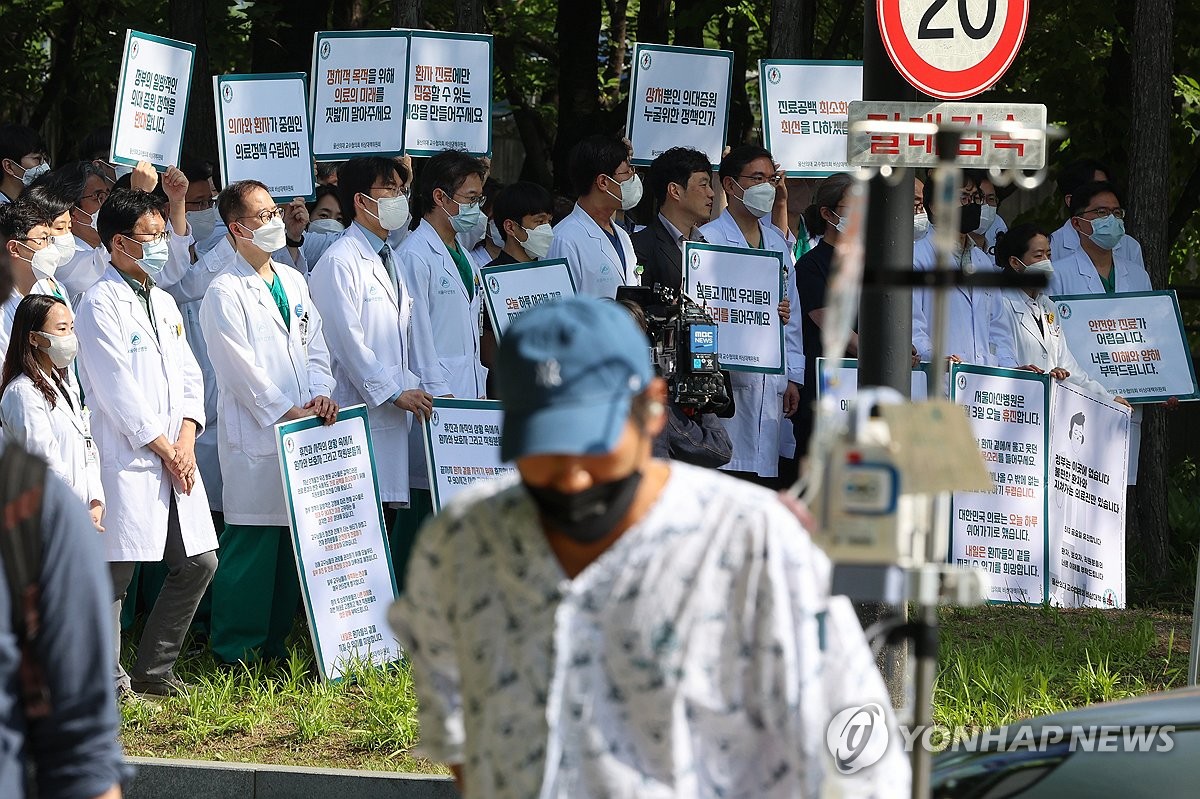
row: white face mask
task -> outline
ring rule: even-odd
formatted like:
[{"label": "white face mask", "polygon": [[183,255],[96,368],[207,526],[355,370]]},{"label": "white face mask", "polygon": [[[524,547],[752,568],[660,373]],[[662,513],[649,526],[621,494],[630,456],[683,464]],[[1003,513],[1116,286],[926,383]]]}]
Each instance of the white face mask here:
[{"label": "white face mask", "polygon": [[553,231],[551,225],[543,224],[531,229],[522,228],[527,234],[527,240],[521,243],[522,247],[531,258],[539,260],[547,256],[553,237]]},{"label": "white face mask", "polygon": [[59,267],[64,266],[70,262],[75,256],[76,250],[74,237],[70,232],[53,236],[53,245],[57,248],[60,260]]},{"label": "white face mask", "polygon": [[308,227],[308,231],[316,233],[324,233],[336,235],[343,233],[345,229],[341,222],[335,219],[326,218],[310,220]]},{"label": "white face mask", "polygon": [[[27,260],[31,265],[35,277],[39,279],[47,279],[53,277],[57,269],[61,264],[60,252],[53,242],[53,236],[51,242],[41,249],[33,252],[32,256]],[[23,246],[30,250],[27,245],[22,242]]]},{"label": "white face mask", "polygon": [[757,218],[761,219],[769,215],[773,207],[776,193],[775,186],[769,182],[764,182],[743,190],[740,200],[747,210]]},{"label": "white face mask", "polygon": [[491,242],[496,246],[502,249],[504,245],[504,242],[499,230],[495,223],[494,219],[488,220],[488,231]]},{"label": "white face mask", "polygon": [[1054,271],[1051,259],[1044,259],[1024,266],[1026,273],[1035,273],[1052,274]]},{"label": "white face mask", "polygon": [[57,368],[67,368],[75,358],[77,351],[77,337],[73,332],[61,335],[51,334],[41,331],[34,331],[47,342],[47,346],[38,348],[45,351],[51,362]]},{"label": "white face mask", "polygon": [[18,162],[16,165],[20,168],[24,169],[24,171],[20,179],[24,186],[28,187],[40,176],[50,171],[50,166],[48,162],[44,162],[36,166],[25,169]]},{"label": "white face mask", "polygon": [[977,234],[984,234],[991,228],[995,221],[997,216],[997,208],[990,205],[984,204],[981,208],[980,225],[973,231]]},{"label": "white face mask", "polygon": [[286,230],[282,218],[276,217],[252,232],[251,240],[259,249],[268,254],[283,249],[286,245]]},{"label": "white face mask", "polygon": [[635,174],[623,182],[618,182],[620,189],[620,195],[619,197],[611,192],[606,192],[620,202],[622,210],[627,211],[632,209],[638,205],[642,198],[643,192],[643,187],[640,176],[641,175]]},{"label": "white face mask", "polygon": [[202,243],[208,240],[214,233],[217,220],[217,210],[215,205],[205,210],[186,212],[187,221],[191,229],[192,235],[196,243]]},{"label": "white face mask", "polygon": [[404,227],[408,223],[410,216],[408,197],[403,194],[396,197],[372,198],[377,204],[377,212],[373,213],[363,207],[364,212],[375,218],[383,229],[390,232]]},{"label": "white face mask", "polygon": [[914,215],[914,241],[918,241],[922,239],[927,235],[929,227],[929,221],[928,214],[924,211]]},{"label": "white face mask", "polygon": [[838,214],[831,209],[831,212],[836,216],[838,216],[838,222],[833,226],[836,231],[841,234],[844,234],[848,228],[848,219],[845,217]]}]

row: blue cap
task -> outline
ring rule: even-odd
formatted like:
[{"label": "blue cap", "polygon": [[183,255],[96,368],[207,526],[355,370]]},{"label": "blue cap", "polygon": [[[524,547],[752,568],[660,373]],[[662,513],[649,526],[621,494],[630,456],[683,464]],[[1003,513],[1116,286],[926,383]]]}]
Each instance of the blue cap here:
[{"label": "blue cap", "polygon": [[504,408],[500,455],[504,461],[537,454],[586,455],[612,452],[629,416],[631,398],[645,390],[654,376],[646,337],[625,308],[610,300],[577,297],[537,306],[517,317],[502,337],[497,364],[499,394]]}]

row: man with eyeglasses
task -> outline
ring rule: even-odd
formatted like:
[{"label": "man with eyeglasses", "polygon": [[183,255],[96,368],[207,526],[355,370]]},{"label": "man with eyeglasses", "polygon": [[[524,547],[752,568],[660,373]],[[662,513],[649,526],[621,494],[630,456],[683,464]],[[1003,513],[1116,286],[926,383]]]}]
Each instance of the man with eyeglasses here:
[{"label": "man with eyeglasses", "polygon": [[196,468],[194,443],[205,422],[200,371],[188,343],[181,315],[172,298],[156,286],[154,277],[167,265],[169,234],[159,198],[144,191],[116,190],[99,211],[98,232],[112,260],[100,280],[86,292],[76,317],[81,378],[92,413],[92,430],[101,459],[101,477],[108,505],[102,538],[113,579],[115,646],[119,658],[120,608],[138,562],[166,562],[169,573],[147,618],[130,674],[117,666],[117,690],[171,696],[187,690],[173,669],[198,604],[217,567],[216,540],[203,481]]},{"label": "man with eyeglasses", "polygon": [[612,221],[616,211],[630,211],[640,202],[643,190],[641,179],[629,162],[630,152],[628,144],[617,137],[597,134],[583,139],[572,149],[569,161],[569,179],[578,199],[572,212],[554,228],[554,236],[547,259],[565,258],[571,272],[577,292],[581,295],[615,298],[618,286],[639,284],[639,277],[635,272],[637,257],[630,237],[624,228]]},{"label": "man with eyeglasses", "polygon": [[998,235],[1008,229],[1006,222],[998,214],[999,197],[994,184],[986,172],[981,170],[971,170],[980,203],[980,220],[978,226],[967,234],[974,245],[990,256],[994,257],[996,239]]},{"label": "man with eyeglasses", "polygon": [[17,306],[26,295],[33,293],[52,293],[38,290],[38,285],[44,278],[47,270],[52,273],[60,258],[54,243],[50,220],[40,208],[28,202],[19,201],[0,207],[4,215],[0,222],[0,238],[3,242],[4,255],[12,282],[12,292],[0,308],[0,357],[7,351]]},{"label": "man with eyeglasses", "polygon": [[397,582],[402,583],[410,538],[400,535],[394,527],[398,508],[410,505],[409,430],[420,432],[422,421],[431,414],[433,396],[451,393],[435,348],[426,304],[414,302],[408,283],[399,273],[397,256],[387,241],[389,232],[408,223],[407,174],[393,158],[365,157],[348,160],[339,167],[337,185],[344,218],[350,224],[319,260],[310,277],[310,289],[323,318],[337,387],[333,397],[341,406],[366,404],[373,446],[387,456],[377,459],[379,497],[384,506]]},{"label": "man with eyeglasses", "polygon": [[16,200],[33,181],[50,170],[44,140],[33,130],[23,125],[9,124],[0,126],[0,204],[10,203]]},{"label": "man with eyeglasses", "polygon": [[194,252],[198,257],[212,250],[221,240],[227,232],[217,213],[215,202],[217,193],[213,180],[213,167],[210,161],[185,154],[181,159],[180,168],[189,181],[188,188],[184,198],[187,221],[194,240]]},{"label": "man with eyeglasses", "polygon": [[330,397],[335,389],[320,314],[312,302],[303,276],[272,259],[286,236],[283,212],[263,183],[245,179],[226,186],[218,196],[218,210],[229,231],[237,256],[211,283],[201,306],[200,321],[218,385],[218,449],[224,481],[222,501],[225,525],[221,538],[222,560],[213,581],[210,643],[213,654],[222,664],[286,659],[285,641],[295,618],[300,592],[288,522],[284,488],[276,453],[275,424],[316,416],[329,425],[337,420],[338,406]]},{"label": "man with eyeglasses", "polygon": [[[1065,262],[1067,257],[1075,254],[1080,248],[1080,237],[1072,222],[1073,216],[1071,209],[1073,193],[1086,184],[1098,181],[1115,184],[1112,170],[1104,163],[1094,158],[1084,157],[1071,162],[1062,168],[1056,180],[1058,192],[1062,198],[1063,209],[1068,215],[1061,227],[1053,232],[1051,238],[1051,257],[1054,263]],[[1144,258],[1140,243],[1130,235],[1124,235],[1113,250],[1120,260],[1133,263],[1144,270]]]}]

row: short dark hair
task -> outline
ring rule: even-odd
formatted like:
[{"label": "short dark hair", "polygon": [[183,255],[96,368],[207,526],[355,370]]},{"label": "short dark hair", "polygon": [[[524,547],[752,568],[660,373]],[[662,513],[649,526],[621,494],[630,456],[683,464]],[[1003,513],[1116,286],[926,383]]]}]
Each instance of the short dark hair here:
[{"label": "short dark hair", "polygon": [[362,193],[370,196],[369,190],[376,180],[390,180],[395,173],[403,183],[405,177],[403,168],[394,158],[379,156],[365,156],[351,159],[342,163],[337,170],[338,182],[336,188],[344,224],[348,226],[356,217],[354,199],[357,194]]},{"label": "short dark hair", "polygon": [[315,189],[313,200],[306,203],[306,207],[310,214],[314,212],[317,204],[320,200],[327,196],[332,196],[337,203],[342,214],[344,223],[345,215],[345,211],[339,195],[338,187],[330,184],[318,184]]},{"label": "short dark hair", "polygon": [[107,200],[100,208],[97,220],[97,231],[106,250],[112,252],[112,239],[119,234],[125,234],[133,228],[141,218],[149,214],[156,214],[166,220],[161,200],[153,194],[141,190],[121,189],[114,189]]},{"label": "short dark hair", "polygon": [[60,185],[53,178],[53,173],[46,173],[23,191],[20,199],[32,205],[36,211],[42,214],[46,223],[53,223],[59,216],[69,211],[74,204],[74,200],[68,196],[63,196]]},{"label": "short dark hair", "polygon": [[104,174],[102,170],[90,161],[74,161],[63,165],[35,181],[31,188],[42,186],[56,195],[68,201],[73,205],[79,203],[85,191],[88,178],[92,176],[104,178]]},{"label": "short dark hair", "polygon": [[1113,194],[1117,197],[1118,203],[1123,205],[1124,200],[1114,184],[1108,181],[1090,181],[1075,188],[1071,194],[1070,212],[1073,217],[1085,211],[1097,194],[1108,192]]},{"label": "short dark hair", "polygon": [[316,167],[316,174],[318,178],[326,180],[331,176],[339,172],[340,166],[345,162],[337,161],[328,161],[326,162],[317,162]]},{"label": "short dark hair", "polygon": [[[29,333],[40,330],[45,323],[49,312],[56,304],[67,305],[62,299],[56,296],[41,294],[29,294],[22,299],[15,310],[8,349],[3,364],[2,378],[0,382],[0,396],[5,391],[13,380],[23,374],[27,375],[51,407],[55,408],[59,398],[58,393],[47,379],[37,360],[35,349],[29,344]],[[56,369],[61,377],[66,375],[66,369]]]},{"label": "short dark hair", "polygon": [[[931,174],[927,174],[927,176],[923,181],[923,204],[927,211],[932,222],[937,204],[935,187],[933,178]],[[962,175],[963,181],[963,189],[970,187],[978,188],[979,185],[976,170],[964,170]]]},{"label": "short dark hair", "polygon": [[803,218],[807,232],[811,235],[823,235],[827,227],[827,223],[820,213],[821,209],[826,208],[834,209],[841,203],[852,183],[852,177],[846,173],[838,173],[828,177],[819,185],[814,194],[812,203],[803,211]]},{"label": "short dark hair", "polygon": [[[446,150],[435,155],[426,162],[417,181],[417,189],[412,195],[412,222],[413,230],[419,224],[421,219],[435,207],[433,200],[434,191],[439,189],[450,195],[455,194],[470,175],[476,175],[483,181],[486,171],[482,163],[476,158],[464,152],[452,150]],[[339,172],[339,185],[342,178]]]},{"label": "short dark hair", "polygon": [[0,127],[0,159],[7,159],[19,163],[21,158],[32,153],[45,154],[46,150],[45,142],[35,130],[23,125],[7,124]]},{"label": "short dark hair", "polygon": [[214,174],[213,163],[209,160],[185,153],[181,156],[179,167],[190,183],[201,182],[212,179]]},{"label": "short dark hair", "polygon": [[270,192],[266,185],[256,180],[248,179],[246,180],[236,181],[223,188],[219,194],[217,200],[218,213],[227,227],[235,220],[245,212],[245,199],[252,190],[259,189]]},{"label": "short dark hair", "polygon": [[38,225],[47,223],[42,210],[28,202],[19,199],[14,202],[0,206],[0,238],[4,243],[10,240],[24,238],[32,228]]},{"label": "short dark hair", "polygon": [[1094,176],[1097,171],[1102,172],[1108,181],[1112,181],[1113,175],[1108,165],[1095,158],[1083,157],[1066,164],[1061,170],[1057,178],[1057,191],[1064,199],[1068,195],[1073,195],[1076,189],[1088,183],[1094,182]]},{"label": "short dark hair", "polygon": [[1029,246],[1030,240],[1037,235],[1041,235],[1049,239],[1051,235],[1047,230],[1040,225],[1033,223],[1024,223],[997,234],[995,246],[995,262],[1001,269],[1008,270],[1010,258],[1015,257],[1023,261],[1023,256]]},{"label": "short dark hair", "polygon": [[722,159],[719,169],[719,178],[723,181],[726,177],[738,178],[746,167],[752,162],[761,158],[766,158],[773,162],[773,157],[769,150],[759,145],[746,144],[734,148]]},{"label": "short dark hair", "polygon": [[519,181],[508,186],[499,191],[493,204],[493,220],[502,238],[506,241],[507,237],[502,224],[507,220],[512,220],[519,224],[526,216],[543,213],[553,216],[554,202],[550,193],[541,185],[526,181]]},{"label": "short dark hair", "polygon": [[663,152],[651,162],[647,175],[647,184],[656,202],[660,207],[665,202],[669,184],[674,183],[686,188],[693,174],[698,172],[711,175],[711,164],[707,155],[689,147],[674,147]]},{"label": "short dark hair", "polygon": [[597,177],[601,175],[612,176],[619,166],[630,158],[628,147],[622,139],[611,135],[595,134],[583,139],[574,145],[570,152],[568,162],[568,177],[573,191],[580,197],[587,195]]}]

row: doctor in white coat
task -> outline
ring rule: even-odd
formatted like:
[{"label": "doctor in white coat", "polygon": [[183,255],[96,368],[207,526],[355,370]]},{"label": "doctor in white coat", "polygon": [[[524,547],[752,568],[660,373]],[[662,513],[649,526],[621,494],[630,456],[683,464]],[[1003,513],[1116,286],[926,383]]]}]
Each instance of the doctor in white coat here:
[{"label": "doctor in white coat", "polygon": [[[390,231],[408,223],[409,212],[405,186],[393,158],[365,157],[348,160],[338,169],[338,185],[349,226],[318,262],[309,278],[313,299],[322,317],[337,386],[333,398],[341,406],[366,403],[373,446],[385,455],[377,460],[379,496],[385,506],[398,507],[410,503],[408,448],[410,428],[418,429],[432,411],[432,395],[451,393],[434,347],[426,306],[415,304],[405,280],[398,279],[397,258],[386,241]],[[397,583],[402,582],[409,550],[397,546],[399,538],[388,531]],[[421,374],[433,375],[432,380],[422,380]]]},{"label": "doctor in white coat", "polygon": [[278,464],[275,423],[319,416],[327,425],[336,422],[338,407],[330,398],[334,385],[319,312],[312,303],[304,279],[292,268],[275,263],[270,254],[280,249],[286,234],[282,214],[265,185],[249,179],[225,186],[218,199],[218,209],[232,236],[237,256],[209,287],[201,307],[201,327],[218,382],[218,448],[224,481],[223,506],[226,526],[222,535],[223,559],[212,584],[211,651],[225,663],[286,657],[285,640],[295,615],[300,594],[289,530],[284,488]]},{"label": "doctor in white coat", "polygon": [[[1091,182],[1112,182],[1112,173],[1108,166],[1093,158],[1080,158],[1066,165],[1060,172],[1056,180],[1058,193],[1062,196],[1065,210],[1069,213],[1066,222],[1051,234],[1051,258],[1056,266],[1077,254],[1080,249],[1080,235],[1073,223],[1071,208],[1074,191]],[[1140,243],[1130,235],[1124,235],[1113,249],[1115,259],[1135,264],[1144,271],[1144,258]]]},{"label": "doctor in white coat", "polygon": [[[122,190],[114,192],[101,210],[97,227],[113,261],[100,280],[86,292],[76,317],[82,382],[92,411],[92,422],[107,505],[102,537],[114,582],[114,630],[119,630],[120,605],[137,563],[165,560],[170,571],[148,616],[131,675],[135,692],[177,694],[184,687],[172,670],[196,608],[216,569],[216,541],[203,484],[195,465],[194,440],[204,423],[201,375],[186,338],[181,315],[171,297],[155,286],[152,277],[166,266],[168,257],[167,230],[158,199],[147,192]],[[126,676],[118,669],[118,685],[126,686]]]},{"label": "doctor in white coat", "polygon": [[736,411],[732,418],[721,420],[733,444],[733,459],[721,469],[743,473],[747,477],[770,483],[779,477],[779,457],[795,458],[795,439],[791,424],[787,422],[799,407],[799,388],[804,382],[804,351],[792,249],[778,230],[770,224],[769,217],[782,181],[775,179],[777,170],[769,152],[761,147],[746,145],[734,149],[722,160],[719,176],[729,204],[717,219],[701,227],[700,232],[708,243],[736,247],[770,250],[782,254],[786,271],[785,283],[787,306],[779,309],[785,325],[785,375],[767,375],[745,372],[730,372]]},{"label": "doctor in white coat", "polygon": [[618,286],[638,284],[636,254],[628,232],[611,220],[615,211],[633,209],[641,200],[643,190],[641,178],[629,162],[630,153],[626,142],[612,136],[594,135],[581,140],[571,151],[569,170],[571,183],[579,198],[572,212],[556,226],[547,259],[565,258],[579,295],[615,298]]},{"label": "doctor in white coat", "polygon": [[0,387],[0,419],[6,438],[44,459],[50,468],[70,486],[89,509],[94,527],[103,533],[104,494],[101,481],[98,455],[90,430],[90,412],[80,404],[79,392],[67,382],[77,349],[73,317],[65,302],[57,297],[35,294],[24,298],[17,309],[13,337],[5,360],[3,383]]}]

